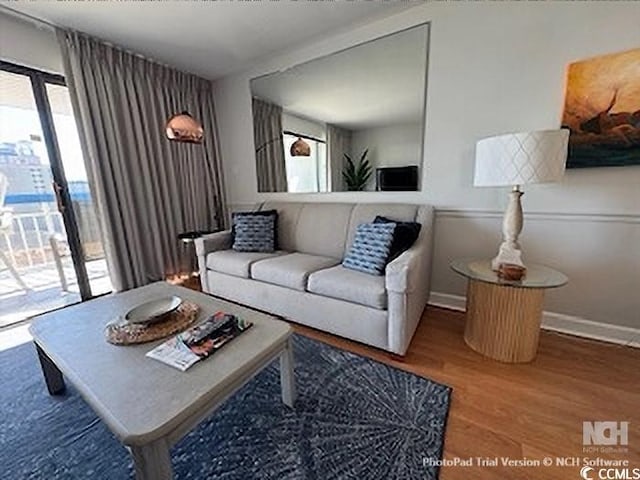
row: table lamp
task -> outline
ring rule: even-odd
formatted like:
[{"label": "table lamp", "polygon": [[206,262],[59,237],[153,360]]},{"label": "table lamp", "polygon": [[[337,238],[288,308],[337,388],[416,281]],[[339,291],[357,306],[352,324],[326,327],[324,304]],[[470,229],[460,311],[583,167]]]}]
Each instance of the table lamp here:
[{"label": "table lamp", "polygon": [[474,186],[512,186],[508,205],[503,218],[503,241],[499,248],[498,254],[492,261],[492,269],[497,272],[501,264],[517,265],[524,268],[518,237],[522,229],[523,221],[520,198],[523,194],[519,187],[524,184],[556,182],[561,180],[565,170],[569,133],[566,129],[505,134],[483,139],[477,143]]}]

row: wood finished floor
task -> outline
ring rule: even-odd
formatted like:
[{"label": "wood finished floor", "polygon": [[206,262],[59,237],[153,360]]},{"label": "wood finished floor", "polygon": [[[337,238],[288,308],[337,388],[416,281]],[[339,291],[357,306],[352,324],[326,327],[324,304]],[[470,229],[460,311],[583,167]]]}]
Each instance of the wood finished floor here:
[{"label": "wood finished floor", "polygon": [[[394,360],[385,352],[306,327],[294,325],[297,332],[355,353],[360,354],[450,386],[453,390],[445,442],[444,458],[499,457],[542,459],[546,457],[593,457],[628,459],[631,467],[640,468],[640,350],[542,331],[538,357],[531,363],[516,365],[504,364],[485,358],[468,348],[463,340],[464,314],[434,307],[428,307],[404,361]],[[461,480],[580,479],[579,467],[519,468],[503,466],[476,468],[444,467],[441,471],[440,480]],[[628,454],[583,454],[582,437],[582,421],[630,421]]]}]

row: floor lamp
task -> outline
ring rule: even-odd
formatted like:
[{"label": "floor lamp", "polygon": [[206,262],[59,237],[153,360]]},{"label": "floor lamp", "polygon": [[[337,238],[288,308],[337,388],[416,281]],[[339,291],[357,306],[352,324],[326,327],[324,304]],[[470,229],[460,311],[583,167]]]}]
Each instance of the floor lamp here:
[{"label": "floor lamp", "polygon": [[506,134],[483,139],[478,142],[476,148],[475,176],[474,186],[511,186],[512,190],[509,195],[509,202],[503,218],[503,241],[499,248],[498,254],[492,261],[492,269],[498,271],[501,264],[517,265],[524,268],[518,237],[523,227],[523,218],[520,198],[523,194],[519,187],[524,184],[559,182],[564,174],[567,154],[569,130],[563,129]]}]

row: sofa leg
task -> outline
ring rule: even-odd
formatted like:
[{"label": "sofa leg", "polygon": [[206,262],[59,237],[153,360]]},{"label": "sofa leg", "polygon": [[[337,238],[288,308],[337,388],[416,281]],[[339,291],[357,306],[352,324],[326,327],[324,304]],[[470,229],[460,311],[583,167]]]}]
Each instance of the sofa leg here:
[{"label": "sofa leg", "polygon": [[393,353],[389,353],[387,354],[389,359],[396,362],[404,363],[406,358],[404,355],[400,355]]}]

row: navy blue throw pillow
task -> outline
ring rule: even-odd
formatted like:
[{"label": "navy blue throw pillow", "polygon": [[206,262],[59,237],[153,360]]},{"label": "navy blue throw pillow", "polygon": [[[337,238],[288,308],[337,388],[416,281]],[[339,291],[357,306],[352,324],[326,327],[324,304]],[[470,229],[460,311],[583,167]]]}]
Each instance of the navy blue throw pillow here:
[{"label": "navy blue throw pillow", "polygon": [[390,250],[389,262],[393,260],[413,245],[418,238],[421,228],[421,224],[416,222],[403,222],[390,219],[383,216],[376,216],[373,223],[392,223],[396,224],[393,241]]},{"label": "navy blue throw pillow", "polygon": [[365,273],[376,275],[382,275],[386,266],[389,255],[391,244],[393,240],[393,234],[395,227],[395,223],[370,223],[368,224],[361,224],[357,228],[353,243],[343,261],[342,265],[347,268]]},{"label": "navy blue throw pillow", "polygon": [[245,252],[260,252],[273,253],[277,248],[277,222],[278,214],[276,210],[269,210],[267,211],[243,212],[237,212],[233,213],[232,218],[233,224],[232,228],[233,242],[232,249],[236,251]]}]

